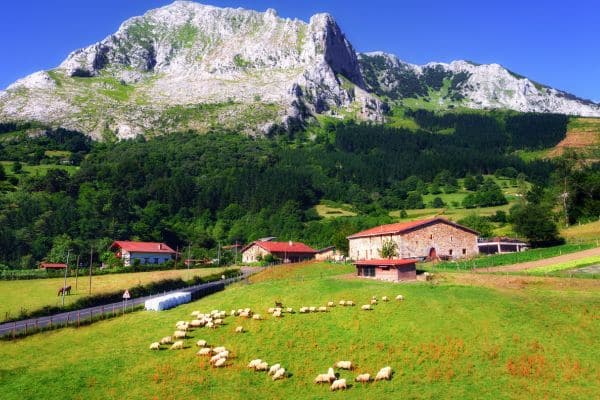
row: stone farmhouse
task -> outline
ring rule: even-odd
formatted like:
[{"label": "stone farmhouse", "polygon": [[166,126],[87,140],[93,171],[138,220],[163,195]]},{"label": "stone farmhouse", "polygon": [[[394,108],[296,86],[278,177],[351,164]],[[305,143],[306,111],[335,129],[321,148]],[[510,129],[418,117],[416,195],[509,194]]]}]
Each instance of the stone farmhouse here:
[{"label": "stone farmhouse", "polygon": [[164,243],[150,242],[122,241],[116,241],[111,245],[110,249],[116,252],[116,256],[123,261],[124,266],[130,266],[136,259],[140,261],[141,264],[162,264],[174,258],[177,252]]},{"label": "stone farmhouse", "polygon": [[286,242],[264,241],[258,240],[249,244],[242,249],[242,262],[247,263],[256,262],[270,254],[286,263],[303,261],[313,259],[317,251],[303,243],[290,241]]},{"label": "stone farmhouse", "polygon": [[[471,229],[442,218],[429,219],[384,225],[362,231],[347,237],[349,241],[349,258],[353,260],[357,268],[357,276],[368,277],[396,281],[416,278],[416,261],[421,260],[454,259],[475,256],[478,252],[478,233]],[[385,260],[380,254],[383,244],[389,241],[395,242],[397,250],[397,255]]]}]

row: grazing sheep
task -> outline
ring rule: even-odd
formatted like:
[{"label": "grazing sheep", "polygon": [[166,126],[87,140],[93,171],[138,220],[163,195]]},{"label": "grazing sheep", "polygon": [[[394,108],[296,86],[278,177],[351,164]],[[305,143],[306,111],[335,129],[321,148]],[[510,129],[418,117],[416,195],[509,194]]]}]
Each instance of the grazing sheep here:
[{"label": "grazing sheep", "polygon": [[223,367],[225,364],[227,360],[226,358],[219,358],[213,365],[213,367]]},{"label": "grazing sheep", "polygon": [[387,366],[383,368],[376,374],[375,381],[384,380],[390,380],[391,378],[391,371],[392,373],[391,367]]},{"label": "grazing sheep", "polygon": [[172,336],[176,339],[182,339],[186,338],[187,334],[187,332],[182,330],[176,330]]},{"label": "grazing sheep", "polygon": [[369,304],[364,304],[366,305],[362,305],[361,308],[363,310],[371,310],[373,309],[371,305]]},{"label": "grazing sheep", "polygon": [[268,374],[269,376],[274,374],[277,370],[281,368],[281,365],[279,363],[272,365],[269,369]]},{"label": "grazing sheep", "polygon": [[353,306],[356,304],[351,300],[347,300],[346,302],[346,306]]},{"label": "grazing sheep", "polygon": [[196,353],[196,354],[200,356],[206,356],[210,355],[212,350],[210,348],[206,347],[202,348]]},{"label": "grazing sheep", "polygon": [[235,333],[243,333],[244,331],[244,330],[243,326],[237,326],[235,329]]},{"label": "grazing sheep", "polygon": [[191,314],[191,316],[195,317],[199,316],[197,315],[200,314],[200,311],[193,311]]},{"label": "grazing sheep", "polygon": [[299,310],[300,313],[305,313],[309,312],[309,311],[308,307],[301,307]]},{"label": "grazing sheep", "polygon": [[254,359],[250,361],[250,363],[246,366],[249,368],[254,369],[258,364],[262,363],[262,360],[260,359]]},{"label": "grazing sheep", "polygon": [[294,313],[294,309],[290,307],[288,307],[287,309],[286,307],[286,312],[292,314]]},{"label": "grazing sheep", "polygon": [[381,300],[385,302],[388,302],[389,300],[388,296],[382,296],[382,299]]},{"label": "grazing sheep", "polygon": [[341,369],[352,370],[353,368],[352,362],[350,361],[338,361],[337,363],[336,361],[335,367]]},{"label": "grazing sheep", "polygon": [[346,301],[344,300],[340,300],[339,303],[339,305],[344,306],[346,305]]},{"label": "grazing sheep", "polygon": [[246,308],[245,307],[244,312],[251,313],[252,313],[251,309],[250,308]]},{"label": "grazing sheep", "polygon": [[327,312],[328,310],[326,306],[320,306],[319,308],[318,306],[318,311],[321,312]]},{"label": "grazing sheep", "polygon": [[202,320],[193,320],[190,322],[190,326],[193,327],[202,327],[204,323]]},{"label": "grazing sheep", "polygon": [[219,346],[214,348],[213,349],[213,353],[216,354],[220,353],[227,350],[224,346]]},{"label": "grazing sheep", "polygon": [[268,369],[268,363],[266,362],[261,362],[256,365],[254,369],[257,371],[267,371]]},{"label": "grazing sheep", "polygon": [[377,300],[377,296],[372,296],[371,300],[372,299],[373,300]]},{"label": "grazing sheep", "polygon": [[228,358],[230,354],[228,350],[224,350],[224,351],[218,353],[217,355],[221,357],[222,358]]},{"label": "grazing sheep", "polygon": [[404,299],[403,295],[397,295],[395,299],[398,301],[403,301]]},{"label": "grazing sheep", "polygon": [[370,304],[374,305],[377,304],[377,300],[376,299],[372,299],[370,302]]},{"label": "grazing sheep", "polygon": [[334,307],[335,305],[336,304],[332,301],[329,301],[327,304],[328,307]]},{"label": "grazing sheep", "polygon": [[[210,361],[208,361],[212,364],[216,363],[219,359],[228,358],[221,355],[225,353],[220,353],[211,357]],[[228,352],[227,353],[228,355]]]},{"label": "grazing sheep", "polygon": [[212,322],[207,322],[205,326],[208,328],[212,329],[216,329],[217,325]]},{"label": "grazing sheep", "polygon": [[309,306],[309,311],[312,312],[316,312],[317,310],[317,308],[313,306],[311,306],[310,308]]},{"label": "grazing sheep", "polygon": [[160,350],[160,343],[158,342],[154,342],[149,346],[150,350]]},{"label": "grazing sheep", "polygon": [[261,320],[262,318],[260,314],[254,314],[252,317],[252,319],[257,320]]},{"label": "grazing sheep", "polygon": [[273,374],[272,379],[273,381],[284,378],[285,376],[286,371],[284,368],[280,368]]},{"label": "grazing sheep", "polygon": [[282,316],[282,312],[279,310],[275,310],[277,311],[273,312],[273,317],[276,317],[281,318]]},{"label": "grazing sheep", "polygon": [[175,326],[176,328],[180,325],[182,325],[186,323],[185,321],[180,321],[176,322]]},{"label": "grazing sheep", "polygon": [[171,336],[166,336],[161,339],[159,343],[162,345],[170,344],[173,343],[173,340]]},{"label": "grazing sheep", "polygon": [[250,317],[250,313],[245,311],[243,311],[239,313],[239,316],[243,318],[248,318]]},{"label": "grazing sheep", "polygon": [[202,340],[198,340],[196,344],[199,347],[207,347],[207,342],[208,341],[200,339]]},{"label": "grazing sheep", "polygon": [[235,316],[237,315],[237,311],[235,310],[231,310],[229,315],[231,316]]},{"label": "grazing sheep", "polygon": [[184,348],[184,341],[180,340],[175,342],[174,342],[172,346],[171,345],[170,350],[179,350]]},{"label": "grazing sheep", "polygon": [[332,391],[341,390],[345,390],[347,387],[346,383],[346,379],[337,379],[331,384],[330,389]]},{"label": "grazing sheep", "polygon": [[331,384],[336,378],[333,368],[329,368],[327,374],[320,374],[315,378],[314,383],[327,383]]},{"label": "grazing sheep", "polygon": [[273,314],[275,310],[275,308],[271,307],[270,306],[267,310],[268,315],[269,314]]},{"label": "grazing sheep", "polygon": [[360,382],[364,383],[366,382],[370,382],[371,378],[370,374],[366,373],[364,374],[359,374],[355,379],[356,382]]},{"label": "grazing sheep", "polygon": [[214,320],[213,319],[213,323],[216,325],[222,325],[224,321],[222,320],[224,319],[218,318]]}]

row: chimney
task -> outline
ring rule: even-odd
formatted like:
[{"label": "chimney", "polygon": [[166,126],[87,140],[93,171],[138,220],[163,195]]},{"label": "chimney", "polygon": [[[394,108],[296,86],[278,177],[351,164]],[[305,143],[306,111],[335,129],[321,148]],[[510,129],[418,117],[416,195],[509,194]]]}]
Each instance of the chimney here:
[{"label": "chimney", "polygon": [[291,245],[292,247],[293,243],[290,239],[289,244],[290,247]]},{"label": "chimney", "polygon": [[162,243],[159,243],[159,247],[158,245],[160,251],[161,249],[162,251]]}]

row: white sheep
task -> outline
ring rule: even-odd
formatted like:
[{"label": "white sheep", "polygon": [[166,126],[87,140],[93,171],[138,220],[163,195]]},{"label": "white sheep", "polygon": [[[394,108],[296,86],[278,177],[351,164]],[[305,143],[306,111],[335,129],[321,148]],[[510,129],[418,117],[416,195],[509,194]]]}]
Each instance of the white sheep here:
[{"label": "white sheep", "polygon": [[398,301],[403,301],[404,299],[403,295],[397,295],[395,299]]},{"label": "white sheep", "polygon": [[217,346],[219,347],[214,347],[213,349],[213,353],[216,354],[220,353],[227,350],[224,346]]},{"label": "white sheep", "polygon": [[341,369],[352,370],[353,368],[352,362],[350,361],[338,361],[337,363],[336,361],[335,367]]},{"label": "white sheep", "polygon": [[243,326],[237,326],[235,329],[235,333],[243,333],[244,331],[244,330]]},{"label": "white sheep", "polygon": [[299,311],[301,313],[305,313],[309,312],[309,308],[308,307],[304,307],[304,306],[300,308]]},{"label": "white sheep", "polygon": [[158,342],[154,342],[149,346],[150,350],[160,350],[160,343]]},{"label": "white sheep", "polygon": [[183,330],[176,330],[172,336],[176,339],[182,339],[186,338],[187,334],[187,332]]},{"label": "white sheep", "polygon": [[371,305],[369,304],[364,304],[366,305],[362,305],[361,308],[363,310],[371,310],[373,309]]},{"label": "white sheep", "polygon": [[205,326],[210,329],[214,329],[218,326],[215,324],[211,321],[212,322],[207,322]]},{"label": "white sheep", "polygon": [[385,302],[388,302],[389,300],[388,296],[382,296],[381,300]]},{"label": "white sheep", "polygon": [[317,310],[317,308],[313,306],[311,306],[310,308],[309,306],[309,311],[312,312],[316,312]]},{"label": "white sheep", "polygon": [[269,314],[273,314],[275,310],[275,308],[271,307],[270,306],[267,310],[268,315]]},{"label": "white sheep", "polygon": [[284,368],[280,368],[273,374],[272,379],[273,381],[284,378],[285,376],[286,371]]},{"label": "white sheep", "polygon": [[260,359],[254,359],[250,361],[250,363],[246,366],[249,368],[254,369],[258,364],[262,363],[262,360]]},{"label": "white sheep", "polygon": [[374,305],[377,304],[377,300],[375,299],[371,299],[370,304]]},{"label": "white sheep", "polygon": [[256,365],[254,369],[257,371],[267,371],[268,369],[268,363],[266,362],[261,362]]},{"label": "white sheep", "polygon": [[238,315],[243,318],[248,318],[250,317],[250,313],[245,311],[241,311]]},{"label": "white sheep", "polygon": [[199,347],[207,347],[207,341],[202,339],[200,340],[198,340],[196,344]]},{"label": "white sheep", "polygon": [[327,374],[320,374],[315,378],[314,383],[318,384],[319,383],[327,383],[331,384],[336,378],[333,368],[329,368]]},{"label": "white sheep", "polygon": [[202,320],[199,320],[195,319],[190,322],[190,326],[193,327],[202,327],[204,323]]},{"label": "white sheep", "polygon": [[343,306],[347,305],[346,304],[345,300],[340,300],[339,303],[339,305]]},{"label": "white sheep", "polygon": [[173,340],[171,336],[168,336],[164,337],[158,342],[162,345],[170,344],[173,343]]},{"label": "white sheep", "polygon": [[328,307],[334,307],[335,305],[336,304],[332,301],[329,301],[327,304]]},{"label": "white sheep", "polygon": [[196,354],[200,356],[207,356],[211,354],[211,349],[207,347],[203,347],[205,348],[201,348]]},{"label": "white sheep", "polygon": [[214,364],[216,362],[220,359],[224,358],[225,357],[221,357],[220,353],[218,354],[217,354],[211,357],[209,362],[211,363],[209,364]]},{"label": "white sheep", "polygon": [[199,313],[200,315],[200,311],[193,311],[191,314],[192,317],[197,317],[198,315]]},{"label": "white sheep", "polygon": [[235,310],[231,310],[229,315],[231,316],[235,316],[237,315],[237,311]]},{"label": "white sheep", "polygon": [[347,300],[345,305],[348,306],[353,306],[356,304],[351,300]]},{"label": "white sheep", "polygon": [[170,348],[170,350],[179,350],[184,348],[184,341],[180,340],[175,342],[174,342]]},{"label": "white sheep", "polygon": [[261,320],[262,318],[260,314],[254,314],[252,317],[252,319],[257,320]]},{"label": "white sheep", "polygon": [[319,308],[318,306],[318,311],[321,312],[327,312],[328,310],[326,306],[320,306]]},{"label": "white sheep", "polygon": [[227,360],[226,358],[219,358],[213,365],[213,367],[223,367],[225,364]]},{"label": "white sheep", "polygon": [[331,384],[330,389],[332,391],[341,390],[345,390],[347,387],[346,383],[346,379],[337,379]]},{"label": "white sheep", "polygon": [[224,319],[218,318],[216,319],[214,319],[213,322],[214,325],[222,325],[224,321],[222,320]]},{"label": "white sheep", "polygon": [[278,362],[277,364],[272,365],[269,370],[268,373],[269,376],[274,374],[281,366]]},{"label": "white sheep", "polygon": [[278,317],[278,318],[282,317],[282,312],[279,310],[277,310],[273,312],[273,317]]},{"label": "white sheep", "polygon": [[221,357],[222,358],[228,358],[230,354],[231,353],[227,350],[225,350],[223,351],[218,353],[217,355]]},{"label": "white sheep", "polygon": [[292,314],[294,313],[294,309],[290,307],[288,307],[287,309],[286,307],[286,312]]},{"label": "white sheep", "polygon": [[364,374],[359,374],[355,379],[356,382],[360,382],[364,383],[366,382],[370,382],[371,378],[370,374],[366,373]]},{"label": "white sheep", "polygon": [[387,366],[383,368],[376,374],[375,381],[383,380],[387,380],[391,379],[391,371],[392,373],[391,367]]}]

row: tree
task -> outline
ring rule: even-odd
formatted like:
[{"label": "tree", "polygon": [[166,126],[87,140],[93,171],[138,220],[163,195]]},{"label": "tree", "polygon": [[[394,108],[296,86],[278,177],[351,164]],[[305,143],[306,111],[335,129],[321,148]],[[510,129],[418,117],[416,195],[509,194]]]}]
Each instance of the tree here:
[{"label": "tree", "polygon": [[2,181],[6,180],[6,173],[3,165],[1,163],[0,166],[0,181]]},{"label": "tree", "polygon": [[439,197],[435,197],[432,202],[431,205],[432,208],[441,208],[445,207],[445,204],[443,200]]},{"label": "tree", "polygon": [[533,247],[545,247],[559,244],[565,241],[559,237],[557,225],[553,219],[553,214],[550,208],[537,204],[530,203],[523,206],[519,205],[513,206],[510,211],[510,221],[512,222],[514,231],[528,240]]},{"label": "tree", "polygon": [[462,219],[458,221],[458,223],[479,232],[480,236],[485,237],[491,237],[493,234],[493,226],[488,218],[483,217],[473,213]]},{"label": "tree", "polygon": [[467,190],[472,191],[476,191],[478,187],[478,183],[476,179],[471,175],[467,175],[465,179],[464,180],[464,188]]},{"label": "tree", "polygon": [[15,161],[12,165],[12,171],[14,174],[18,174],[22,173],[23,169],[21,162],[17,161]]},{"label": "tree", "polygon": [[382,247],[379,251],[380,256],[384,259],[390,259],[397,256],[398,254],[398,248],[397,243],[390,239],[390,240],[385,241],[382,243]]},{"label": "tree", "polygon": [[425,208],[422,196],[418,193],[410,193],[407,198],[405,204],[405,209],[420,209]]}]

